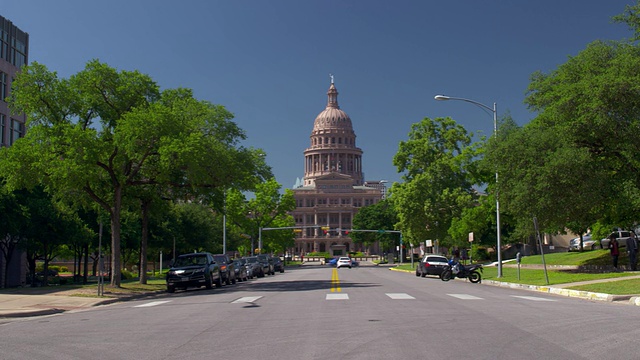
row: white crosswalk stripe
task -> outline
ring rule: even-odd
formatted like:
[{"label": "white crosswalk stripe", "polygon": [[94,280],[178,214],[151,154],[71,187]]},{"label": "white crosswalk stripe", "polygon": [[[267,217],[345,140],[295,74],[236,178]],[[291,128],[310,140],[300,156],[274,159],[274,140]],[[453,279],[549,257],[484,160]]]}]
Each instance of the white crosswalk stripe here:
[{"label": "white crosswalk stripe", "polygon": [[536,301],[556,301],[555,299],[543,298],[539,297],[527,296],[521,296],[511,295],[512,297],[519,298],[527,300]]},{"label": "white crosswalk stripe", "polygon": [[340,293],[336,294],[335,293],[333,294],[326,294],[326,300],[347,300],[349,299],[348,294],[344,293]]},{"label": "white crosswalk stripe", "polygon": [[415,299],[416,298],[405,293],[386,293],[387,296],[392,299],[397,300],[411,299]]},{"label": "white crosswalk stripe", "polygon": [[449,296],[464,300],[483,300],[483,298],[477,297],[472,295],[464,294],[446,294]]},{"label": "white crosswalk stripe", "polygon": [[263,297],[264,296],[255,296],[251,297],[242,297],[230,303],[253,303],[259,299]]},{"label": "white crosswalk stripe", "polygon": [[133,307],[139,308],[144,307],[151,307],[159,305],[170,302],[172,300],[168,300],[166,301],[155,301],[139,305]]}]

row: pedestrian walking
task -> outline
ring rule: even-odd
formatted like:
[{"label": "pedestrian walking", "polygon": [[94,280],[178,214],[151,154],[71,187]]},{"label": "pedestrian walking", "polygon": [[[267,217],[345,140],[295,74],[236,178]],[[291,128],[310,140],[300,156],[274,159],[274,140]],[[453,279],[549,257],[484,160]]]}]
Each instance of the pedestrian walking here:
[{"label": "pedestrian walking", "polygon": [[627,251],[629,258],[629,267],[631,271],[637,271],[637,264],[638,244],[636,238],[636,236],[632,231],[630,235],[627,239],[626,242]]},{"label": "pedestrian walking", "polygon": [[609,236],[610,241],[608,247],[610,251],[611,257],[612,255],[613,266],[617,271],[618,267],[619,248],[619,244],[617,240],[614,235],[610,235],[610,238]]}]

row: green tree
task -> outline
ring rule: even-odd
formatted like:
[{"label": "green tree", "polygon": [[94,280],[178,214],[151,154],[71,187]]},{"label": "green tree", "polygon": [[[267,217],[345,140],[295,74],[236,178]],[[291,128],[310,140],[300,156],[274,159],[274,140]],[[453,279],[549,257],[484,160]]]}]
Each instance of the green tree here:
[{"label": "green tree", "polygon": [[[594,191],[595,198],[583,198],[606,223],[624,225],[637,221],[640,209],[640,179],[637,175],[640,170],[640,142],[636,141],[640,123],[640,74],[637,70],[640,66],[640,47],[635,43],[627,41],[594,41],[577,55],[569,58],[567,62],[547,74],[539,72],[533,74],[525,101],[531,109],[539,113],[532,125],[539,132],[549,132],[557,134],[556,141],[564,142],[562,150],[568,164],[573,156],[574,163],[582,166],[567,169],[559,176],[570,182],[569,176],[577,176]],[[625,12],[613,20],[627,23],[635,32],[635,41],[638,37],[638,12],[640,8],[638,4],[625,8]],[[577,220],[577,229],[582,229],[589,220]],[[563,202],[573,191],[555,201]],[[596,186],[603,181],[601,189]]]},{"label": "green tree", "polygon": [[403,236],[410,242],[417,243],[426,239],[438,239],[445,244],[451,244],[453,240],[447,236],[452,219],[459,216],[463,209],[472,206],[475,202],[476,194],[472,187],[479,172],[473,159],[479,154],[479,146],[471,144],[471,135],[460,125],[450,118],[440,118],[432,119],[426,118],[420,122],[412,125],[408,140],[400,143],[398,151],[393,160],[398,172],[403,173],[403,183],[394,183],[391,189],[391,199],[398,214],[399,221],[396,227],[403,231]]},{"label": "green tree", "polygon": [[602,204],[606,203],[607,195],[611,193],[608,173],[602,171],[604,164],[591,156],[587,149],[576,147],[573,143],[565,141],[564,137],[555,129],[540,125],[536,119],[525,127],[511,131],[492,145],[496,146],[486,155],[489,161],[497,164],[500,177],[500,197],[502,208],[516,220],[517,228],[515,232],[520,240],[526,238],[534,233],[532,220],[535,215],[542,230],[551,233],[563,232],[567,229],[577,234],[585,233],[590,226],[597,221],[601,214]]},{"label": "green tree", "polygon": [[623,13],[613,17],[613,21],[619,23],[624,23],[628,25],[630,30],[634,31],[634,35],[631,40],[640,40],[640,2],[638,2],[634,5],[626,5]]},{"label": "green tree", "polygon": [[235,189],[230,190],[227,194],[227,215],[229,221],[240,229],[242,233],[248,234],[256,247],[262,234],[263,246],[268,251],[277,251],[294,245],[294,234],[292,230],[265,231],[260,234],[259,228],[274,227],[287,227],[295,225],[295,221],[288,213],[295,208],[295,199],[290,189],[285,189],[284,193],[280,193],[281,185],[273,178],[272,178],[262,183],[257,185],[252,198],[248,199],[245,194]]},{"label": "green tree", "polygon": [[135,71],[118,71],[98,61],[90,61],[84,70],[68,79],[60,79],[42,65],[34,63],[24,68],[16,79],[10,100],[13,111],[26,113],[29,119],[27,135],[9,148],[4,170],[12,188],[27,186],[34,178],[44,183],[47,190],[66,200],[87,204],[90,200],[97,204],[109,214],[111,224],[112,286],[120,286],[121,254],[121,219],[123,206],[132,206],[133,200],[126,197],[137,187],[155,185],[171,188],[173,193],[180,196],[203,196],[219,188],[234,186],[243,188],[255,183],[259,173],[269,172],[263,161],[258,161],[257,150],[243,148],[237,143],[245,138],[244,132],[230,120],[233,116],[223,107],[194,99],[190,90],[183,89],[159,91],[157,85],[147,76]]},{"label": "green tree", "polygon": [[[391,200],[385,199],[375,204],[361,208],[356,214],[353,219],[353,229],[370,230],[394,230],[398,220],[398,216]],[[398,241],[398,235],[394,233],[358,232],[350,232],[349,236],[357,243],[361,243],[368,247],[378,242],[381,244],[381,251],[387,251]]]},{"label": "green tree", "polygon": [[193,252],[207,251],[216,253],[222,251],[222,244],[220,239],[222,232],[221,223],[216,220],[215,214],[211,211],[209,207],[199,203],[187,202],[185,203],[176,203],[173,207],[173,216],[176,220],[171,226],[171,233],[175,240],[176,251],[176,255]]}]

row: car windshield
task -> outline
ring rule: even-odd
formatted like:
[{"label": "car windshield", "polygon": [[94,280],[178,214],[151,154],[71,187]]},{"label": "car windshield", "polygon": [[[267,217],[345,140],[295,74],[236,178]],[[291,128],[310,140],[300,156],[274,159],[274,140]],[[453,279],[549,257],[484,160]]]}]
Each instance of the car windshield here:
[{"label": "car windshield", "polygon": [[195,255],[193,256],[182,256],[178,257],[173,265],[175,267],[181,267],[195,265],[203,265],[207,264],[207,257],[204,255]]},{"label": "car windshield", "polygon": [[255,257],[251,257],[246,259],[247,263],[255,263],[259,260]]}]

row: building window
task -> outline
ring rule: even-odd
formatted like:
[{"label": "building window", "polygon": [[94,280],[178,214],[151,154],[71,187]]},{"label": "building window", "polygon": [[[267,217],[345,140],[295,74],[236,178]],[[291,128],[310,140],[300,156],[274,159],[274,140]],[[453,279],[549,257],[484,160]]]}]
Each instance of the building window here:
[{"label": "building window", "polygon": [[12,145],[18,139],[24,136],[25,129],[23,124],[17,120],[13,119],[11,119],[11,125],[10,134],[9,145]]},{"label": "building window", "polygon": [[6,127],[5,120],[5,116],[4,114],[0,114],[0,146],[4,146],[5,145]]},{"label": "building window", "polygon": [[5,101],[6,101],[6,97],[8,96],[7,89],[8,89],[7,78],[7,74],[3,72],[0,72],[0,100]]},{"label": "building window", "polygon": [[335,144],[335,137],[332,137],[331,139],[331,143],[334,144]]}]

